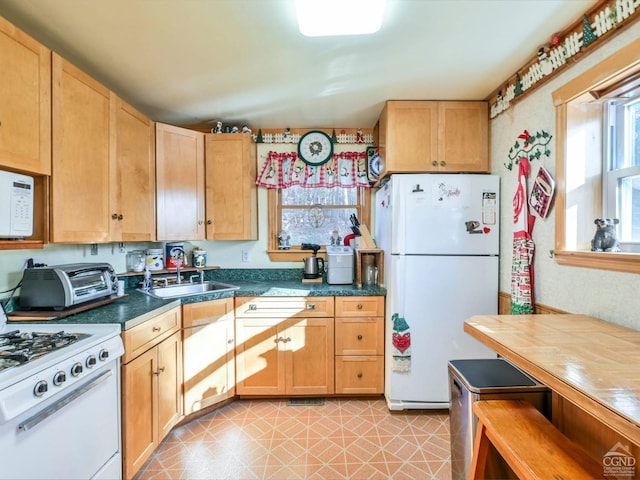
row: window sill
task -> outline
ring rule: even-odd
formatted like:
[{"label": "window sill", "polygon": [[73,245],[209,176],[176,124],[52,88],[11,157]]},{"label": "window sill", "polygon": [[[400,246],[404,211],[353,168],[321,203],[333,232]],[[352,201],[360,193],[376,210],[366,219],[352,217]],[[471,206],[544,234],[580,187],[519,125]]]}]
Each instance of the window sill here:
[{"label": "window sill", "polygon": [[[299,247],[292,247],[288,250],[272,249],[267,250],[267,253],[271,261],[278,262],[283,262],[287,261],[292,262],[301,261],[305,258],[313,255],[313,250],[303,250]],[[318,252],[318,256],[326,260],[326,249],[323,245]]]},{"label": "window sill", "polygon": [[640,254],[621,252],[601,252],[554,250],[553,253],[557,264],[561,265],[615,271],[631,273],[640,273]]}]

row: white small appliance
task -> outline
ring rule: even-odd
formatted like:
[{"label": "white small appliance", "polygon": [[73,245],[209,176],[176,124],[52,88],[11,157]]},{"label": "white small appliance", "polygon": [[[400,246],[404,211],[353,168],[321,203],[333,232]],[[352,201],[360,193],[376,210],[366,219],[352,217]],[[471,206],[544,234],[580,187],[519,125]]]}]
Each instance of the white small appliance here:
[{"label": "white small appliance", "polygon": [[352,248],[345,246],[326,246],[327,262],[327,284],[353,284],[354,256]]},{"label": "white small appliance", "polygon": [[4,171],[0,171],[0,202],[3,206],[0,210],[0,238],[22,238],[31,236],[33,232],[34,185],[34,181],[33,177],[16,173]]},{"label": "white small appliance", "polygon": [[384,253],[384,283],[387,290],[385,323],[385,396],[390,410],[417,409],[449,409],[448,361],[461,359],[496,358],[493,351],[463,331],[463,322],[473,315],[497,314],[499,249],[499,177],[495,175],[473,174],[396,174],[376,193],[376,241]]}]

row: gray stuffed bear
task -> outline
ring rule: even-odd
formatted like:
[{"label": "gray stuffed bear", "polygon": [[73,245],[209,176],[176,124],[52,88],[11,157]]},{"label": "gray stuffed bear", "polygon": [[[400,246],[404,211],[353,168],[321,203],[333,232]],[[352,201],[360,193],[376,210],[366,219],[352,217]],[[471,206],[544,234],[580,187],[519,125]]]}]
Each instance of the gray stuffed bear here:
[{"label": "gray stuffed bear", "polygon": [[616,252],[620,251],[619,243],[616,237],[616,229],[615,225],[619,224],[619,219],[615,218],[613,219],[595,219],[596,231],[594,237],[591,242],[591,251],[602,252]]}]

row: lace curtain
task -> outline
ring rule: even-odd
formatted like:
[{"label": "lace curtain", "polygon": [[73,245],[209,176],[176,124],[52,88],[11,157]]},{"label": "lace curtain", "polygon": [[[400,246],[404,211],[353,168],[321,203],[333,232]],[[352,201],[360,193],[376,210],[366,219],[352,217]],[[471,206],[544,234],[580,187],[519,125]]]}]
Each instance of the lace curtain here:
[{"label": "lace curtain", "polygon": [[280,189],[295,185],[311,188],[324,187],[370,187],[367,173],[366,152],[344,152],[336,154],[326,163],[320,166],[311,166],[304,163],[294,152],[282,153],[270,151],[258,176],[256,184],[261,187]]}]

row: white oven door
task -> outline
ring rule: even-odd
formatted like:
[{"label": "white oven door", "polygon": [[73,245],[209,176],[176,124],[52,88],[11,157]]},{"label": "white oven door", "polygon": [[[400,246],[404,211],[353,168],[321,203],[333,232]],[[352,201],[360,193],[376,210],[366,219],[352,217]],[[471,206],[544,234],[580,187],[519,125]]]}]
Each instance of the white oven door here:
[{"label": "white oven door", "polygon": [[0,426],[0,450],[2,457],[0,464],[0,479],[52,479],[83,480],[98,478],[121,479],[120,436],[119,362],[113,360],[84,381],[38,406]]}]

